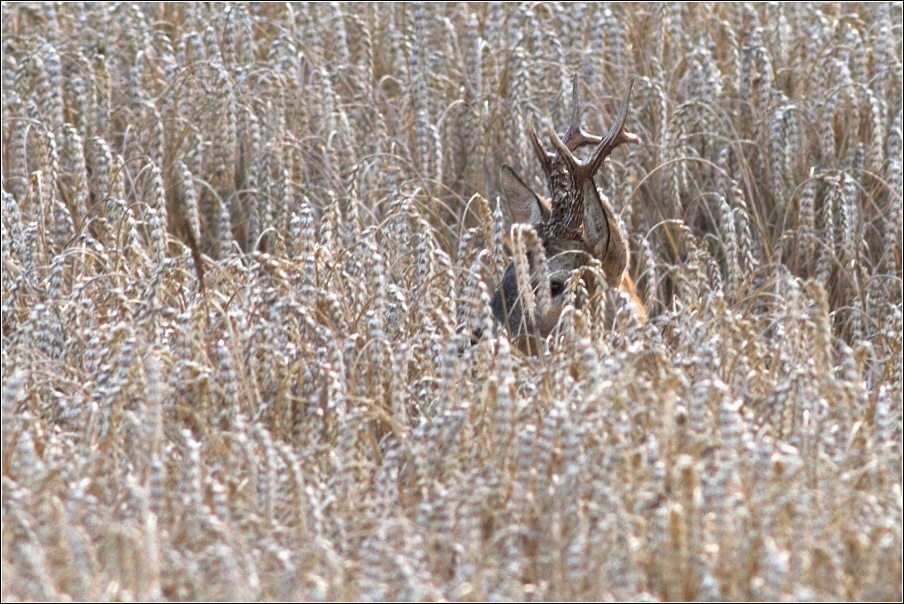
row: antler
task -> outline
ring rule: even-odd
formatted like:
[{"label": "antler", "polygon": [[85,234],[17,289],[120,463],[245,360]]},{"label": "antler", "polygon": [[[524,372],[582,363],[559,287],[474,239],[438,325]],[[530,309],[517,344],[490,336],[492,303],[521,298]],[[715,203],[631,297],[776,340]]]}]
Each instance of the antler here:
[{"label": "antler", "polygon": [[[586,140],[590,137],[584,133],[576,122],[575,114],[578,110],[576,102],[573,110],[572,121],[564,139],[559,137],[550,123],[549,128],[549,134],[552,142],[562,159],[575,176],[576,180],[580,181],[592,177],[612,151],[623,143],[640,143],[638,136],[625,130],[628,104],[634,81],[633,77],[623,100],[615,121],[604,137],[599,140],[599,144],[589,159],[585,163],[576,157],[572,151],[585,142],[575,144],[577,140]],[[578,96],[576,81],[573,95],[576,101]],[[535,146],[539,145],[539,140],[535,140]],[[535,132],[532,137],[537,139]]]},{"label": "antler", "polygon": [[591,144],[597,145],[602,141],[601,137],[590,134],[583,130],[580,124],[582,107],[581,106],[580,88],[577,74],[574,74],[572,82],[573,89],[572,100],[572,113],[568,127],[561,141],[571,150],[575,150],[583,146]]},{"label": "antler", "polygon": [[[590,134],[580,126],[582,107],[578,75],[574,74],[572,82],[573,87],[572,102],[572,111],[570,121],[567,129],[561,140],[568,149],[572,151],[587,145],[596,145],[603,141],[602,137]],[[532,121],[528,126],[531,142],[545,172],[549,177],[555,159],[555,155],[546,151],[535,130]]]},{"label": "antler", "polygon": [[[593,178],[605,159],[621,144],[629,142],[639,142],[639,137],[625,130],[628,104],[633,86],[632,78],[615,120],[605,136],[599,137],[585,132],[580,125],[581,111],[580,89],[578,77],[574,76],[573,83],[572,113],[569,125],[563,138],[558,136],[550,123],[549,134],[557,153],[550,153],[544,147],[531,123],[529,129],[532,144],[548,180],[551,196],[551,215],[548,221],[549,228],[564,233],[573,233],[581,228],[585,212],[585,189],[590,186],[590,194],[596,197]],[[575,156],[575,152],[579,147],[592,144],[597,146],[586,163]]]}]

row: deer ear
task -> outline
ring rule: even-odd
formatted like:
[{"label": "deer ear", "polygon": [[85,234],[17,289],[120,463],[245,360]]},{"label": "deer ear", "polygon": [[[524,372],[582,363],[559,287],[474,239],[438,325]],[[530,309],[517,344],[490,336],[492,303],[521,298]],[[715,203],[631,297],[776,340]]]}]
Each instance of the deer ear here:
[{"label": "deer ear", "polygon": [[506,222],[506,228],[518,223],[537,224],[547,221],[549,217],[549,211],[534,192],[520,179],[510,167],[503,166],[500,177],[503,201],[504,206],[507,207],[511,220]]},{"label": "deer ear", "polygon": [[617,287],[620,283],[627,264],[628,257],[626,245],[614,217],[614,213],[607,199],[600,197],[592,178],[584,182],[584,241],[588,245],[602,265],[608,284],[613,287]]}]

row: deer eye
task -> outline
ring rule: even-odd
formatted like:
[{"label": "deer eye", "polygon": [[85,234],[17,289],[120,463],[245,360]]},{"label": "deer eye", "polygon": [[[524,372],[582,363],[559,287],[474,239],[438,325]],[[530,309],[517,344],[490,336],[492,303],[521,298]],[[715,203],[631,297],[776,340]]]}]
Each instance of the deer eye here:
[{"label": "deer eye", "polygon": [[556,297],[562,294],[565,288],[565,283],[562,281],[555,280],[550,282],[550,291],[552,297]]}]

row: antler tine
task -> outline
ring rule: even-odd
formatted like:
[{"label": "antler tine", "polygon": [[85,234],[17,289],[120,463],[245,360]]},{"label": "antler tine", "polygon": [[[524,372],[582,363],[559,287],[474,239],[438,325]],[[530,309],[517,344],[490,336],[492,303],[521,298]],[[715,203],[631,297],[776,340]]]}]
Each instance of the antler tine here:
[{"label": "antler tine", "polygon": [[575,150],[585,145],[594,144],[598,144],[602,141],[602,137],[590,134],[583,130],[580,123],[581,119],[582,107],[580,89],[579,76],[575,74],[572,81],[572,111],[570,121],[562,140],[571,150]]},{"label": "antler tine", "polygon": [[574,174],[583,163],[574,154],[567,144],[560,138],[551,124],[547,124],[548,128],[548,133],[552,142],[559,154],[559,155],[566,164],[569,170]]},{"label": "antler tine", "polygon": [[542,144],[531,120],[528,124],[528,131],[533,148],[544,170],[545,173],[549,178],[551,170],[551,163],[554,157],[546,151]]},{"label": "antler tine", "polygon": [[586,175],[592,177],[612,151],[623,143],[640,143],[640,138],[636,135],[625,130],[628,105],[635,78],[632,78],[627,91],[623,99],[615,121],[598,146],[591,157],[586,163],[581,165],[582,172]]},{"label": "antler tine", "polygon": [[581,118],[581,102],[579,80],[579,76],[575,74],[572,80],[572,110],[569,125],[563,137],[563,141],[567,144],[570,139],[581,130],[580,122]]}]

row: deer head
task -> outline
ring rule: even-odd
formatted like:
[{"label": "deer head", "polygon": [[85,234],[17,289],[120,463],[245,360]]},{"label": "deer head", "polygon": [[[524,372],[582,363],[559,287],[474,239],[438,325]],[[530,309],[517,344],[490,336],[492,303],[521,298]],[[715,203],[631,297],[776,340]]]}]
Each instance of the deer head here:
[{"label": "deer head", "polygon": [[[546,177],[550,193],[549,201],[539,197],[506,165],[501,172],[502,199],[511,218],[506,228],[518,223],[532,224],[542,244],[548,268],[544,275],[539,270],[537,259],[528,254],[531,288],[542,295],[536,297],[546,303],[525,308],[525,295],[519,294],[518,279],[514,262],[506,268],[501,285],[492,298],[491,305],[496,319],[507,327],[513,339],[530,350],[537,350],[537,338],[546,338],[555,326],[565,303],[565,283],[573,271],[586,265],[594,258],[600,261],[608,285],[628,291],[636,301],[632,283],[626,273],[628,250],[607,198],[597,190],[594,177],[606,158],[621,144],[640,141],[637,136],[625,130],[628,102],[633,81],[629,86],[613,125],[603,137],[587,134],[580,125],[581,109],[579,82],[576,75],[573,81],[572,115],[567,130],[562,138],[549,126],[549,135],[554,151],[550,152],[543,146],[531,123],[530,134],[532,144]],[[579,159],[575,153],[580,147],[595,145],[587,161]]]}]

